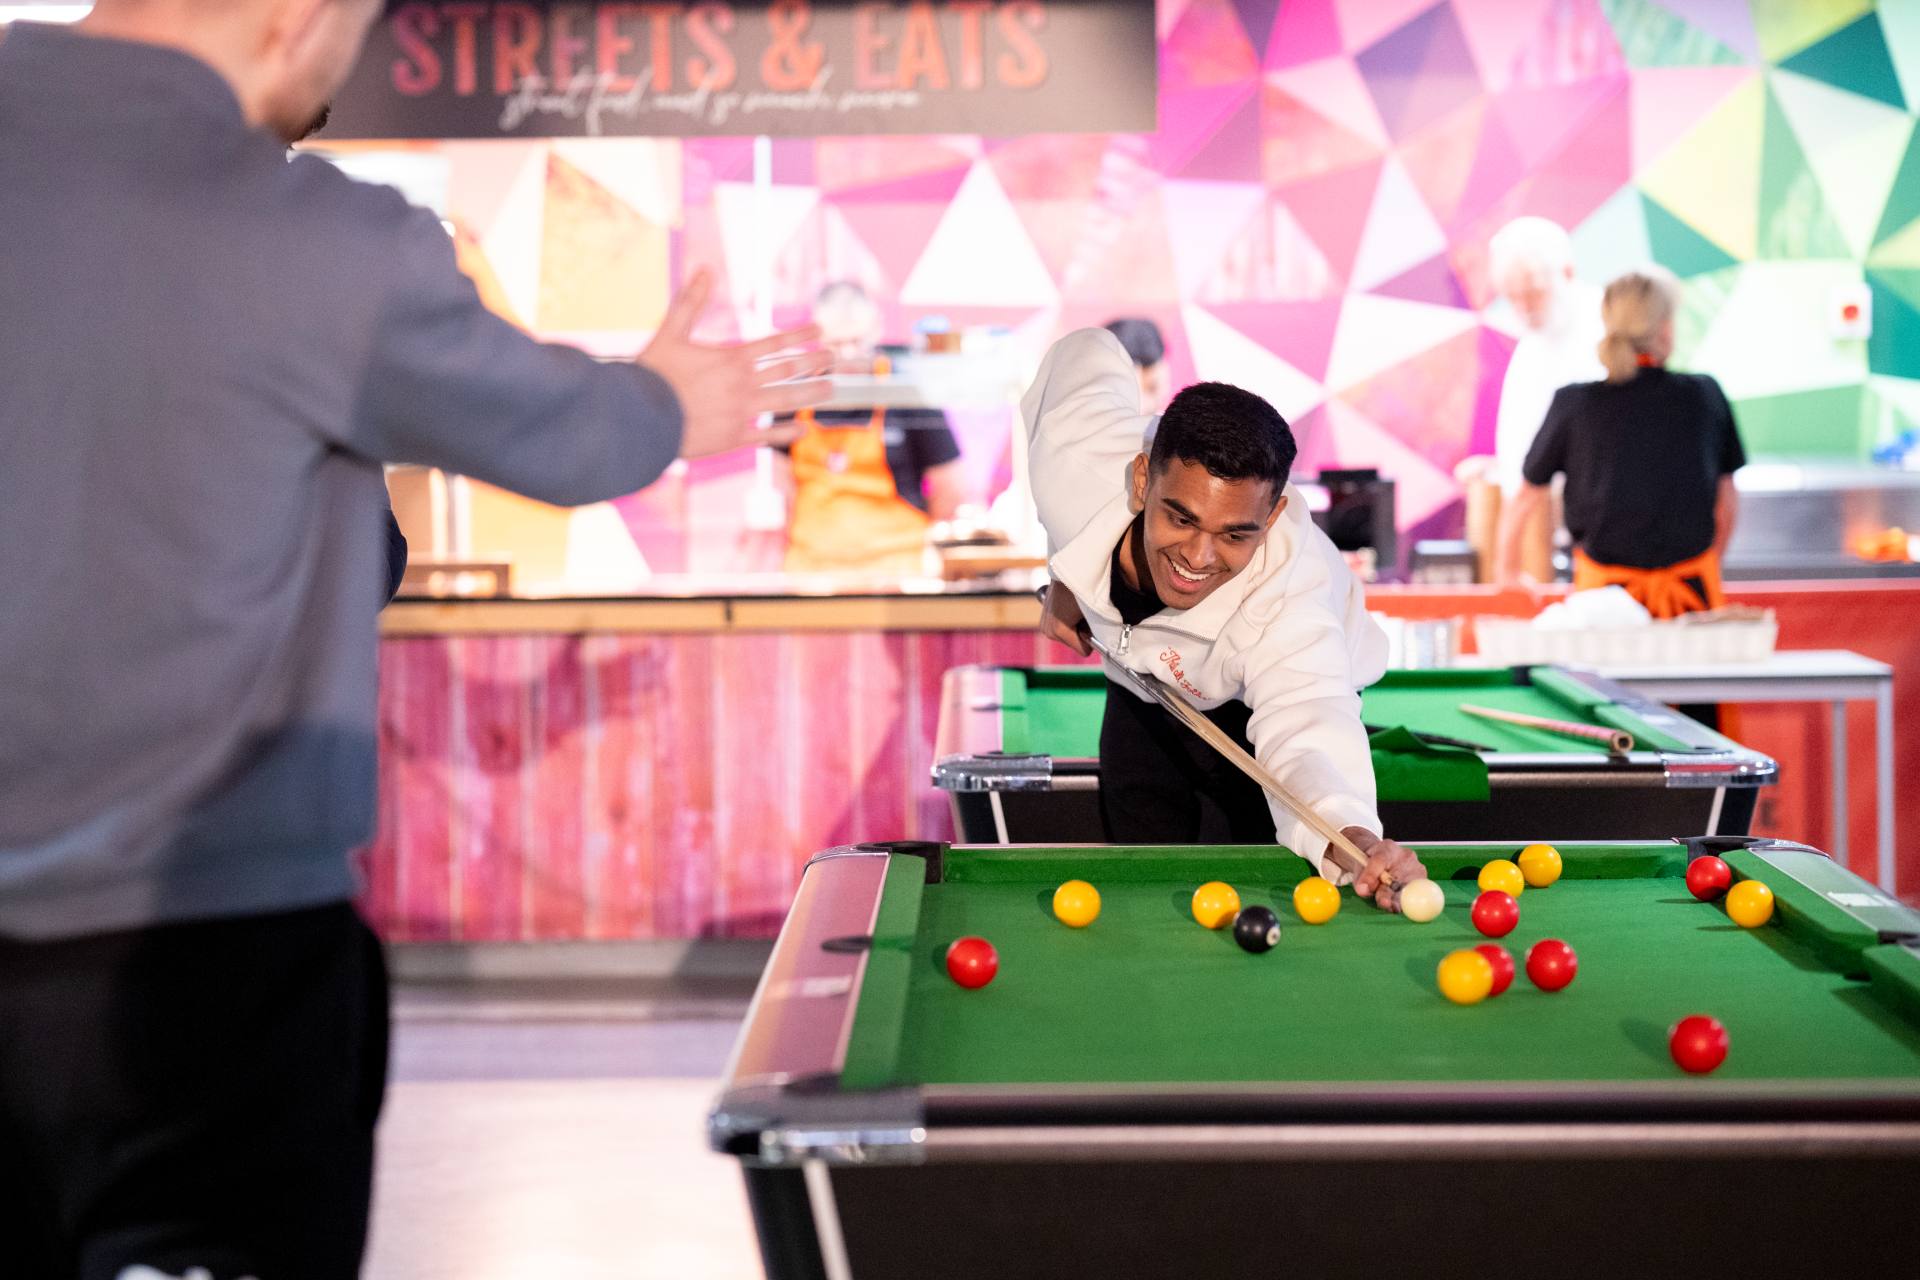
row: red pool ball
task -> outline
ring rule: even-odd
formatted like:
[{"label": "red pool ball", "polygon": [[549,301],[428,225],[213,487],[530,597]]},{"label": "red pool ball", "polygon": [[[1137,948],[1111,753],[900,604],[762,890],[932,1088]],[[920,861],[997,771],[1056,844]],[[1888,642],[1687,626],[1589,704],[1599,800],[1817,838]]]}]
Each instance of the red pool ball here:
[{"label": "red pool ball", "polygon": [[1518,904],[1512,895],[1500,890],[1490,890],[1481,893],[1476,897],[1471,910],[1471,919],[1475,928],[1485,936],[1492,938],[1503,937],[1515,928],[1519,919]]},{"label": "red pool ball", "polygon": [[1488,959],[1493,969],[1493,984],[1489,993],[1490,997],[1500,995],[1512,985],[1516,971],[1515,962],[1510,952],[1504,947],[1495,943],[1485,943],[1472,948]]},{"label": "red pool ball", "polygon": [[1701,901],[1713,901],[1727,890],[1731,882],[1731,871],[1727,863],[1719,857],[1710,855],[1694,859],[1689,863],[1685,875],[1686,884],[1692,896]]},{"label": "red pool ball", "polygon": [[1557,992],[1571,983],[1576,975],[1578,963],[1574,950],[1562,940],[1546,939],[1535,944],[1528,951],[1525,965],[1527,976],[1540,989],[1547,992]]},{"label": "red pool ball", "polygon": [[969,936],[957,939],[949,946],[946,956],[946,969],[953,981],[964,988],[975,989],[983,987],[992,981],[997,974],[998,958],[994,947],[983,938]]},{"label": "red pool ball", "polygon": [[1674,1025],[1669,1034],[1669,1048],[1675,1063],[1688,1073],[1701,1074],[1712,1072],[1725,1061],[1729,1047],[1728,1035],[1723,1025],[1708,1015],[1693,1015],[1682,1019]]}]

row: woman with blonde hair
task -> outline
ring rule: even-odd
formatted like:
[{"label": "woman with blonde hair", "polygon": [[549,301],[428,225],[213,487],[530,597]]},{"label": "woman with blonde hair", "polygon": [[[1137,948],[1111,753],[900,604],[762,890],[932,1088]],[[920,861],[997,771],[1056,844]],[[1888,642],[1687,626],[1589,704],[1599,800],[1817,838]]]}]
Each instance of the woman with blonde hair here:
[{"label": "woman with blonde hair", "polygon": [[1672,372],[1665,366],[1673,348],[1679,285],[1665,270],[1650,268],[1621,275],[1606,288],[1602,305],[1606,334],[1597,349],[1607,380],[1566,386],[1557,391],[1522,470],[1524,486],[1502,514],[1496,572],[1501,581],[1516,581],[1520,535],[1530,514],[1548,501],[1552,478],[1564,474],[1564,516],[1574,544],[1575,589],[1621,585],[1659,619],[1723,605],[1719,557],[1732,533],[1737,504],[1732,474],[1746,462],[1730,406],[1717,382],[1709,375]]}]

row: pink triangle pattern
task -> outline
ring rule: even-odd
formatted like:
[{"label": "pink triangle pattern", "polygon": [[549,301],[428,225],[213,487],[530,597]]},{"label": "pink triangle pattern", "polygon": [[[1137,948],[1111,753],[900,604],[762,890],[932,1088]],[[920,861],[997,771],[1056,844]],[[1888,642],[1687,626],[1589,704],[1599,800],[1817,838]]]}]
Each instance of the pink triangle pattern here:
[{"label": "pink triangle pattern", "polygon": [[1347,45],[1343,40],[1333,0],[1285,0],[1280,7],[1266,45],[1265,69],[1272,71],[1300,65],[1345,52]]},{"label": "pink triangle pattern", "polygon": [[1232,328],[1257,341],[1299,371],[1321,382],[1325,379],[1336,327],[1343,299],[1335,297],[1302,302],[1261,303],[1237,303],[1206,306],[1205,310]]},{"label": "pink triangle pattern", "polygon": [[1325,256],[1334,273],[1343,279],[1349,275],[1365,228],[1365,214],[1371,203],[1382,165],[1374,161],[1288,185],[1277,193]]}]

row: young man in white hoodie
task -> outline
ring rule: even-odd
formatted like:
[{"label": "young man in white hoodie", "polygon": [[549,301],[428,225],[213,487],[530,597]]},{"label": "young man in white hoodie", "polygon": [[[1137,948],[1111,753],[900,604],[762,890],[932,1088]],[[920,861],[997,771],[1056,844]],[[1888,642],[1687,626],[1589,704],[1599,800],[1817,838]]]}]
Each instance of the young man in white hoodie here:
[{"label": "young man in white hoodie", "polygon": [[1413,852],[1381,836],[1371,759],[1357,692],[1384,672],[1386,640],[1366,615],[1361,589],[1287,478],[1297,450],[1286,421],[1259,396],[1221,383],[1198,383],[1174,397],[1147,453],[1137,380],[1121,343],[1103,329],[1071,333],[1051,349],[1023,403],[1034,497],[1050,543],[1052,576],[1043,630],[1084,655],[1090,631],[1126,666],[1160,679],[1243,743],[1271,774],[1353,840],[1369,861],[1352,877],[1326,856],[1326,842],[1155,703],[1110,681],[1101,738],[1103,820],[1108,840],[1120,843],[1262,842],[1276,838],[1332,879],[1390,911],[1399,909],[1396,891],[1381,884],[1383,871],[1401,886],[1426,874]]}]

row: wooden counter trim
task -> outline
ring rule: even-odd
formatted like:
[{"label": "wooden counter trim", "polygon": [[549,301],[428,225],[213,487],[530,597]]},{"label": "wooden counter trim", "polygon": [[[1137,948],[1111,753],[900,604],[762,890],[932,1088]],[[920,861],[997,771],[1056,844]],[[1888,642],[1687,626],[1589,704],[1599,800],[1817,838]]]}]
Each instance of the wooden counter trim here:
[{"label": "wooden counter trim", "polygon": [[1025,631],[1038,627],[1038,601],[1021,595],[993,595],[676,600],[603,600],[401,601],[388,606],[380,618],[383,636],[628,633],[641,634],[825,632]]}]

